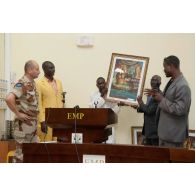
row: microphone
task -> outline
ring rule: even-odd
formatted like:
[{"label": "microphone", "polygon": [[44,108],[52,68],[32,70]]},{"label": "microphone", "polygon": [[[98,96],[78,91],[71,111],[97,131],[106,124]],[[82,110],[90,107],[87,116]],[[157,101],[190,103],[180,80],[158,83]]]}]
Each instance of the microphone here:
[{"label": "microphone", "polygon": [[79,109],[80,108],[79,105],[75,105],[74,108],[75,109]]},{"label": "microphone", "polygon": [[67,92],[63,92],[61,93],[62,97],[62,102],[65,103],[65,96]]},{"label": "microphone", "polygon": [[98,102],[99,101],[95,102],[94,103],[95,108],[97,108]]}]

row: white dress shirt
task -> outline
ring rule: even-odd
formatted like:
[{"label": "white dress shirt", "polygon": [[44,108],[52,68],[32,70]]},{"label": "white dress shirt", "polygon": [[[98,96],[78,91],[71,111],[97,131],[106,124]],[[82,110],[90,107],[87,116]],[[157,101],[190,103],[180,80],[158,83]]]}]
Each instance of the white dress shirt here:
[{"label": "white dress shirt", "polygon": [[[111,108],[117,115],[120,109],[117,103],[111,102],[107,100],[105,100],[102,96],[101,98],[101,93],[99,91],[95,91],[97,92],[92,93],[90,97],[90,102],[89,107],[92,108]],[[109,136],[107,141],[105,142],[108,143],[114,144],[116,142],[115,139],[115,130],[113,126],[112,128],[112,135]]]},{"label": "white dress shirt", "polygon": [[101,92],[98,91],[94,92],[92,95],[91,93],[90,99],[90,103],[89,107],[92,108],[111,108],[116,114],[118,113],[120,109],[117,103],[111,102],[107,100],[106,101],[103,97],[102,98],[100,93]]}]

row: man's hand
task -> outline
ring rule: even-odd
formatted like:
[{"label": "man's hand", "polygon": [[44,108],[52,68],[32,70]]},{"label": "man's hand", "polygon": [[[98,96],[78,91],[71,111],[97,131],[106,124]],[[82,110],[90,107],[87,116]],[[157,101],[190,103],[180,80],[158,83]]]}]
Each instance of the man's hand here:
[{"label": "man's hand", "polygon": [[125,103],[120,101],[118,102],[118,106],[125,106]]},{"label": "man's hand", "polygon": [[45,123],[45,121],[41,122],[41,130],[43,133],[47,133],[48,129]]},{"label": "man's hand", "polygon": [[148,96],[154,96],[155,90],[151,89],[144,89],[144,94]]},{"label": "man's hand", "polygon": [[139,105],[143,103],[142,96],[138,96],[137,99],[137,101]]},{"label": "man's hand", "polygon": [[16,118],[21,121],[24,122],[26,122],[32,119],[31,117],[26,114],[19,112],[16,114]]},{"label": "man's hand", "polygon": [[138,105],[131,105],[132,108],[137,109],[138,107]]},{"label": "man's hand", "polygon": [[106,87],[102,89],[101,92],[101,97],[103,97],[107,94],[108,90]]},{"label": "man's hand", "polygon": [[156,101],[161,102],[161,101],[163,98],[164,97],[162,93],[158,92],[156,92],[153,97]]},{"label": "man's hand", "polygon": [[163,94],[160,92],[156,90],[152,89],[145,89],[144,92],[144,94],[148,96],[152,96],[156,101],[160,102],[163,98]]}]

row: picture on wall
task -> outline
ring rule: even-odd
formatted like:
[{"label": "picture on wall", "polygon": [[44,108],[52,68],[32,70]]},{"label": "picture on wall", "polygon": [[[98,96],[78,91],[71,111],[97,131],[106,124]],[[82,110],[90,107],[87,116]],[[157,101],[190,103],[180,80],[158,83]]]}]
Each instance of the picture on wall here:
[{"label": "picture on wall", "polygon": [[188,144],[188,148],[193,149],[195,149],[195,130],[189,130]]},{"label": "picture on wall", "polygon": [[131,129],[131,140],[133,145],[141,145],[142,143],[142,128],[144,127],[140,126],[132,126]]},{"label": "picture on wall", "polygon": [[111,57],[111,59],[107,80],[107,84],[108,88],[107,99],[111,101],[122,102],[123,102],[130,105],[132,104],[137,105],[137,100],[136,100],[138,96],[143,94],[143,89],[145,81],[147,69],[148,68],[149,58],[147,57],[138,56],[121,54],[113,53]]}]

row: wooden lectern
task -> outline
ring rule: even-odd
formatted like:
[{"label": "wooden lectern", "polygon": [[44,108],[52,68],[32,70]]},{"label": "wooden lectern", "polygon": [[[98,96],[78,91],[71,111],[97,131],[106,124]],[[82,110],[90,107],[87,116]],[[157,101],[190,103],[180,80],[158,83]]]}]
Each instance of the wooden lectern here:
[{"label": "wooden lectern", "polygon": [[111,109],[103,108],[78,108],[74,107],[76,108],[46,108],[46,115],[45,117],[46,123],[49,127],[53,128],[53,136],[58,137],[58,140],[62,140],[60,141],[67,143],[71,143],[72,137],[72,133],[81,133],[83,138],[83,143],[101,143],[106,141],[111,132],[110,129],[111,125],[115,124],[118,120],[117,116]]}]

